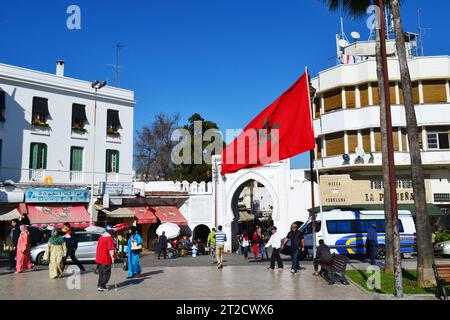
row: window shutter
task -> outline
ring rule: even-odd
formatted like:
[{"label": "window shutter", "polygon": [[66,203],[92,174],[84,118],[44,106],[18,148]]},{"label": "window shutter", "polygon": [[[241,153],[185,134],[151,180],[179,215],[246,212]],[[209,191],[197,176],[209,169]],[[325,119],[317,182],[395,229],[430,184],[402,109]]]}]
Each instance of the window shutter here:
[{"label": "window shutter", "polygon": [[30,159],[29,168],[31,169],[35,169],[37,168],[38,158],[38,144],[34,143],[32,143],[30,149]]},{"label": "window shutter", "polygon": [[5,121],[5,110],[6,106],[5,97],[5,92],[0,90],[0,121]]},{"label": "window shutter", "polygon": [[82,166],[83,152],[83,148],[79,147],[72,147],[71,150],[71,165],[70,170],[73,171],[82,171]]},{"label": "window shutter", "polygon": [[42,144],[42,158],[43,162],[40,168],[45,169],[46,169],[47,163],[47,146],[44,144]]},{"label": "window shutter", "polygon": [[105,168],[105,172],[111,172],[110,168],[111,166],[111,159],[110,150],[106,150],[106,159]]},{"label": "window shutter", "polygon": [[119,151],[115,151],[115,163],[114,172],[118,173],[119,171]]}]

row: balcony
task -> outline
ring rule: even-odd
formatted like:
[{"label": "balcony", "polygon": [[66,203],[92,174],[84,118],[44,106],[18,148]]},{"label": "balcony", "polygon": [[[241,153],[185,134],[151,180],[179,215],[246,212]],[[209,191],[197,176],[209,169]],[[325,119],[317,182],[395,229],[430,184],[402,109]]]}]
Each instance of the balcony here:
[{"label": "balcony", "polygon": [[105,177],[105,181],[110,182],[118,182],[118,175],[119,177],[118,173],[106,173]]},{"label": "balcony", "polygon": [[46,171],[43,169],[29,169],[29,180],[35,182],[44,182],[44,180],[46,175]]},{"label": "balcony", "polygon": [[71,171],[70,174],[70,181],[73,183],[83,183],[84,181],[84,172],[80,171]]}]

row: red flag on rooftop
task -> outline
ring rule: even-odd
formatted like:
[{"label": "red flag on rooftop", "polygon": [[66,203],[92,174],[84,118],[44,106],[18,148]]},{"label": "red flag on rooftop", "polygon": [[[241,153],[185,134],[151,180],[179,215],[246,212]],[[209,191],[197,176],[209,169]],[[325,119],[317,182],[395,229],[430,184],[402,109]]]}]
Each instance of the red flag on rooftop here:
[{"label": "red flag on rooftop", "polygon": [[271,163],[277,162],[297,155],[315,148],[314,132],[312,123],[308,73],[306,73],[289,89],[284,93],[273,103],[260,113],[256,118],[251,121],[237,138],[224,149],[222,156],[222,175],[233,173],[245,168],[256,168]]}]

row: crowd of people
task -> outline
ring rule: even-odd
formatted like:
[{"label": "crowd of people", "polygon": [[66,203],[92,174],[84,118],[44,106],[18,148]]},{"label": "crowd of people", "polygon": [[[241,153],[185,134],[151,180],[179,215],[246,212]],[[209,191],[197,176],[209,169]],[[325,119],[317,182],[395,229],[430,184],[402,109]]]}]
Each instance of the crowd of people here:
[{"label": "crowd of people", "polygon": [[[276,226],[269,227],[263,232],[261,226],[257,226],[250,236],[246,231],[238,235],[239,248],[238,253],[243,255],[248,260],[251,251],[255,260],[270,260],[269,270],[283,270],[283,263],[280,253],[286,253],[285,246],[290,247],[291,263],[290,272],[294,274],[301,270],[300,259],[306,252],[303,234],[296,223],[292,223],[289,233],[283,239],[279,233]],[[96,250],[96,272],[98,276],[97,291],[106,291],[115,260],[126,252],[126,259],[123,267],[127,272],[127,279],[131,279],[140,275],[142,271],[141,258],[143,240],[136,227],[132,226],[119,233],[117,229],[111,226],[107,226],[99,238]],[[43,258],[49,265],[49,277],[53,279],[63,277],[67,259],[70,257],[73,263],[80,269],[80,273],[84,273],[86,269],[77,259],[76,254],[78,243],[76,234],[69,223],[65,223],[62,229],[53,229]],[[35,267],[30,261],[31,242],[27,224],[22,224],[17,220],[13,220],[11,234],[13,249],[10,259],[11,264],[14,268],[16,273],[21,273],[27,270],[31,270]],[[164,232],[158,237],[158,244],[156,252],[158,259],[176,255],[180,255],[181,250],[197,250],[202,241],[191,242],[189,237],[185,236],[177,239],[168,239]],[[212,264],[216,264],[218,269],[222,269],[224,265],[224,250],[227,237],[220,224],[217,228],[213,228],[207,238],[206,245],[210,255]],[[313,263],[314,267],[314,275],[320,275],[319,266],[331,263],[332,256],[329,248],[320,240]],[[368,237],[368,249],[373,249],[376,243],[376,236],[369,230]],[[269,259],[269,248],[273,248]]]}]

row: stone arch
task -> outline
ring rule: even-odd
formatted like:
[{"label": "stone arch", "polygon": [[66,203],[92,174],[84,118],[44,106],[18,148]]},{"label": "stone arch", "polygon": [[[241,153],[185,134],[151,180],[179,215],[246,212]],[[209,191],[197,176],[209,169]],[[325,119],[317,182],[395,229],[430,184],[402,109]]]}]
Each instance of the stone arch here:
[{"label": "stone arch", "polygon": [[238,197],[249,181],[255,181],[263,185],[267,188],[272,199],[273,203],[272,220],[278,220],[279,216],[279,202],[278,204],[279,197],[277,191],[274,187],[274,183],[270,182],[277,176],[269,172],[267,177],[259,172],[251,171],[246,171],[232,181],[229,191],[226,195],[226,215],[227,219],[230,223],[232,240],[230,238],[231,250],[234,251],[239,248],[237,241],[234,236],[238,232],[237,228],[238,226],[235,219],[239,219],[235,208],[233,207],[237,202]]},{"label": "stone arch", "polygon": [[210,228],[207,226],[203,224],[200,224],[196,226],[193,231],[193,235],[192,240],[194,241],[198,239],[201,239],[204,245],[207,241],[207,238],[210,232]]}]

